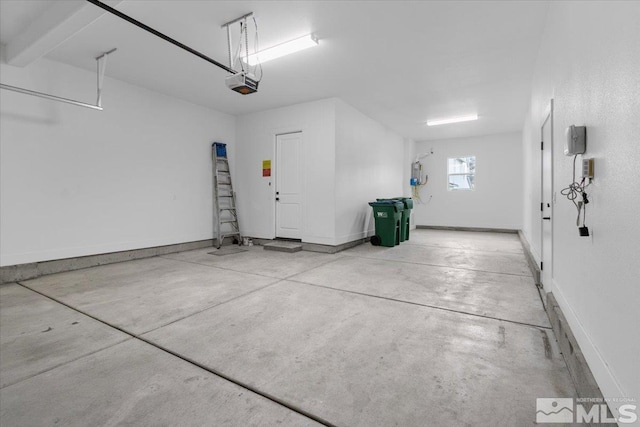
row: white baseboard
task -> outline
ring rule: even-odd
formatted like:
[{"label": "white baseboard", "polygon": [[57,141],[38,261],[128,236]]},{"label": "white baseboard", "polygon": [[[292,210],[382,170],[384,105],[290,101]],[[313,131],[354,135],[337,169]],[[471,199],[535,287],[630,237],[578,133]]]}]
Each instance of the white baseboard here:
[{"label": "white baseboard", "polygon": [[[551,289],[545,290],[553,293],[560,308],[574,336],[601,391],[604,398],[639,398],[640,396],[625,396],[618,382],[599,351],[591,339],[590,335],[584,328],[578,317],[571,307],[555,280],[552,279],[552,284]],[[612,402],[608,402],[610,410],[617,416],[620,403]]]},{"label": "white baseboard", "polygon": [[191,242],[212,239],[212,236],[199,233],[198,234],[166,237],[154,239],[131,241],[122,241],[91,245],[73,246],[18,253],[11,253],[7,254],[3,253],[0,257],[0,266],[3,267],[31,263],[39,263],[64,259],[84,257],[117,252],[130,251],[155,247],[174,245]]}]

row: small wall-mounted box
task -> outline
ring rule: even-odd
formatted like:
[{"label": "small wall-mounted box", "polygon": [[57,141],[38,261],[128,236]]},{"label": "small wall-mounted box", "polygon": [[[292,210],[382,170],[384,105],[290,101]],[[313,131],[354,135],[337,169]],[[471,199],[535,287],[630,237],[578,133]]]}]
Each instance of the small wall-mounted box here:
[{"label": "small wall-mounted box", "polygon": [[591,158],[589,159],[583,159],[582,164],[582,174],[583,178],[593,179],[594,175],[594,160],[595,159]]},{"label": "small wall-mounted box", "polygon": [[580,154],[584,154],[586,150],[586,126],[577,126],[571,125],[566,129],[565,134],[565,145],[564,154],[568,156],[573,155]]}]

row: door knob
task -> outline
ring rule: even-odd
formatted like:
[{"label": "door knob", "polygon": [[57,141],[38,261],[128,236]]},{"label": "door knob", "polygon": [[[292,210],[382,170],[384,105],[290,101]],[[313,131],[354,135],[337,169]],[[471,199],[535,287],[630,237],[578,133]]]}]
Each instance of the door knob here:
[{"label": "door knob", "polygon": [[275,197],[277,198],[274,200],[279,201],[280,200],[279,197]]}]

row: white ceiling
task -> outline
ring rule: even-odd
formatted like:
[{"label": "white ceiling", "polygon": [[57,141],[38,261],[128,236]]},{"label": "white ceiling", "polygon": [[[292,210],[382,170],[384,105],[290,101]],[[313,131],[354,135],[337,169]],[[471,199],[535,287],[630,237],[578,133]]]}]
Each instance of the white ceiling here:
[{"label": "white ceiling", "polygon": [[0,0],[0,41],[4,44],[11,40],[23,30],[34,20],[41,15],[52,5],[52,1],[43,0],[21,1],[12,0],[8,1],[4,0]]},{"label": "white ceiling", "polygon": [[[320,38],[320,46],[263,64],[264,76],[257,94],[242,96],[227,89],[224,83],[226,72],[110,14],[105,14],[47,54],[47,58],[95,71],[95,56],[114,47],[118,49],[109,59],[106,74],[111,77],[231,114],[240,114],[329,97],[339,97],[369,116],[404,136],[417,141],[497,133],[520,130],[529,100],[532,73],[546,17],[548,2],[463,1],[217,1],[125,0],[117,5],[117,9],[223,63],[227,62],[226,33],[219,25],[250,11],[254,12],[259,24],[260,44],[264,47],[312,32]],[[39,15],[47,13],[53,1],[26,1],[0,0],[0,42],[9,43]],[[477,122],[430,127],[424,125],[425,120],[474,113],[481,117]]]}]

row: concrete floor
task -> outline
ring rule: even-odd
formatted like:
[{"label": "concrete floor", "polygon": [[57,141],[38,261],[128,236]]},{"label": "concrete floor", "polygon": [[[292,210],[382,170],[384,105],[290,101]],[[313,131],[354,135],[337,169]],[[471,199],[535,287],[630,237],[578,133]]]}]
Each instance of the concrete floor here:
[{"label": "concrete floor", "polygon": [[209,255],[211,248],[63,273],[0,287],[0,424],[4,426],[166,425],[259,426],[283,425],[388,426],[535,426],[536,397],[575,397],[575,392],[538,295],[516,234],[415,230],[410,241],[392,249],[362,245],[334,255],[307,252],[287,253],[267,251],[255,246],[246,252],[222,256]]}]

